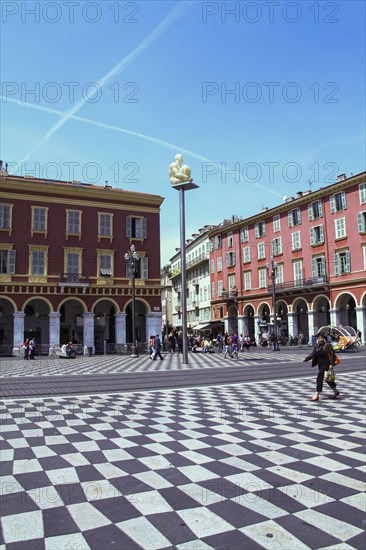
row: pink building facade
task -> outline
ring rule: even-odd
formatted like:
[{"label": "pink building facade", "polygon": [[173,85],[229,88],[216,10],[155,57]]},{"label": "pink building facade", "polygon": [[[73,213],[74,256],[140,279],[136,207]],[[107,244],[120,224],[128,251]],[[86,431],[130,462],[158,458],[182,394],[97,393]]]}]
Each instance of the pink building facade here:
[{"label": "pink building facade", "polygon": [[250,218],[226,220],[210,232],[211,248],[210,259],[212,320],[223,320],[227,331],[235,330],[256,338],[273,320],[271,271],[273,261],[276,274],[276,315],[279,335],[296,336],[301,332],[309,342],[318,329],[327,324],[348,325],[360,330],[364,340],[366,336],[366,172],[347,178],[342,174],[336,183],[313,192],[309,191],[297,193],[297,197],[290,197],[282,204],[271,209],[266,209]]}]

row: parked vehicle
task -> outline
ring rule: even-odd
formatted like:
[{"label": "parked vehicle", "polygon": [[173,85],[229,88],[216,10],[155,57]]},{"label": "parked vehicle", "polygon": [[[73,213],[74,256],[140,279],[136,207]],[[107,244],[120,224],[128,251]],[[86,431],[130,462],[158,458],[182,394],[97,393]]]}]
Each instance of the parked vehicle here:
[{"label": "parked vehicle", "polygon": [[69,358],[71,359],[76,358],[77,352],[77,347],[75,344],[70,343],[62,345],[59,353],[59,357]]},{"label": "parked vehicle", "polygon": [[336,351],[344,351],[351,350],[355,352],[358,352],[359,338],[355,330],[355,329],[349,326],[335,325],[337,326],[328,325],[320,328],[319,331],[325,333],[335,352]]}]

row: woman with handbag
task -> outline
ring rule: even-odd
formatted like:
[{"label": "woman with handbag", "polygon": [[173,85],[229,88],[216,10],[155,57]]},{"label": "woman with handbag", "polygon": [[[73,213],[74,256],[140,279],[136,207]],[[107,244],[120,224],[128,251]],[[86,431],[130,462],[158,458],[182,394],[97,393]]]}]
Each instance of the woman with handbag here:
[{"label": "woman with handbag", "polygon": [[333,391],[333,395],[332,398],[335,399],[339,396],[339,392],[334,381],[334,376],[333,380],[327,379],[329,369],[332,368],[337,363],[335,353],[331,345],[327,341],[324,333],[320,332],[317,336],[317,342],[313,350],[303,361],[304,362],[312,360],[312,367],[318,365],[318,372],[316,384],[316,391],[314,395],[311,399],[311,401],[318,401],[323,388],[324,379]]}]

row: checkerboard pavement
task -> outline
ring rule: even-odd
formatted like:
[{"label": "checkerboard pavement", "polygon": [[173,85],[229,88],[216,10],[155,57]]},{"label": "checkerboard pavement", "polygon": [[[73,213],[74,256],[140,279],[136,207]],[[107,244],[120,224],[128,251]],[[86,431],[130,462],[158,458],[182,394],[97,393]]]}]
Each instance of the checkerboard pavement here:
[{"label": "checkerboard pavement", "polygon": [[360,549],[365,547],[365,503],[364,400],[366,381],[364,373],[339,375],[340,400],[323,399],[317,403],[309,402],[314,383],[309,378],[238,384],[197,388],[47,398],[11,399],[2,402],[1,460],[2,529],[0,549],[61,550],[114,548],[119,550],[156,549],[201,550],[206,549],[249,550],[262,549]]},{"label": "checkerboard pavement", "polygon": [[73,360],[61,358],[43,358],[32,361],[26,361],[22,359],[10,359],[2,358],[0,362],[0,377],[29,376],[54,376],[92,374],[106,374],[126,372],[165,371],[188,369],[214,368],[239,364],[243,366],[250,366],[260,361],[261,365],[268,365],[278,363],[299,362],[309,351],[305,347],[302,354],[287,351],[280,354],[274,353],[270,350],[262,350],[239,353],[239,359],[224,359],[224,354],[213,354],[189,353],[189,365],[182,365],[182,355],[176,354],[164,354],[164,360],[151,361],[147,355],[142,356],[138,359],[127,356],[101,356],[86,357],[80,356]]}]

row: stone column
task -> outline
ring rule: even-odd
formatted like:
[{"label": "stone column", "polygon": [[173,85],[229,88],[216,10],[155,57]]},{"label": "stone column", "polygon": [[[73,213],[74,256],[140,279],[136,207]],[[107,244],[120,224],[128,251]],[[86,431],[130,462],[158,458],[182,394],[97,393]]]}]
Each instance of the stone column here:
[{"label": "stone column", "polygon": [[161,337],[162,331],[162,316],[161,312],[149,312],[145,314],[146,324],[146,336],[147,340],[149,339],[150,335],[154,335],[159,334],[160,338]]},{"label": "stone column", "polygon": [[258,346],[259,346],[260,338],[261,333],[259,327],[259,322],[263,321],[262,320],[262,316],[260,315],[254,315],[254,327],[255,339]]},{"label": "stone column", "polygon": [[49,356],[55,355],[59,353],[60,349],[60,320],[61,314],[58,312],[49,312],[49,332],[50,338],[49,336],[50,341]]},{"label": "stone column", "polygon": [[293,337],[297,336],[297,323],[296,314],[292,312],[288,312],[287,316],[288,324],[288,333],[289,337]]},{"label": "stone column", "polygon": [[314,314],[317,312],[313,310],[308,310],[308,332],[309,330],[308,339],[308,345],[311,346],[312,344],[312,337],[317,331],[315,330],[314,321]]},{"label": "stone column", "polygon": [[245,331],[245,326],[246,318],[243,316],[238,316],[237,320],[238,324],[238,335],[243,334],[243,335],[245,334],[244,329]]},{"label": "stone column", "polygon": [[13,346],[12,355],[18,356],[22,356],[24,354],[23,350],[24,340],[24,320],[25,316],[24,312],[18,312],[14,312],[13,317]]},{"label": "stone column", "polygon": [[360,330],[361,332],[362,343],[365,344],[366,336],[366,310],[365,306],[357,306],[356,309],[356,318],[357,330]]},{"label": "stone column", "polygon": [[119,312],[115,314],[115,334],[116,344],[125,344],[126,342],[126,318],[127,314],[124,312]]},{"label": "stone column", "polygon": [[84,355],[88,355],[87,347],[93,347],[93,354],[95,354],[94,339],[94,320],[95,314],[92,312],[83,313],[83,337]]},{"label": "stone column", "polygon": [[338,310],[336,309],[330,309],[329,314],[330,312],[330,324],[332,325],[336,325],[338,324],[337,319],[338,315]]}]

